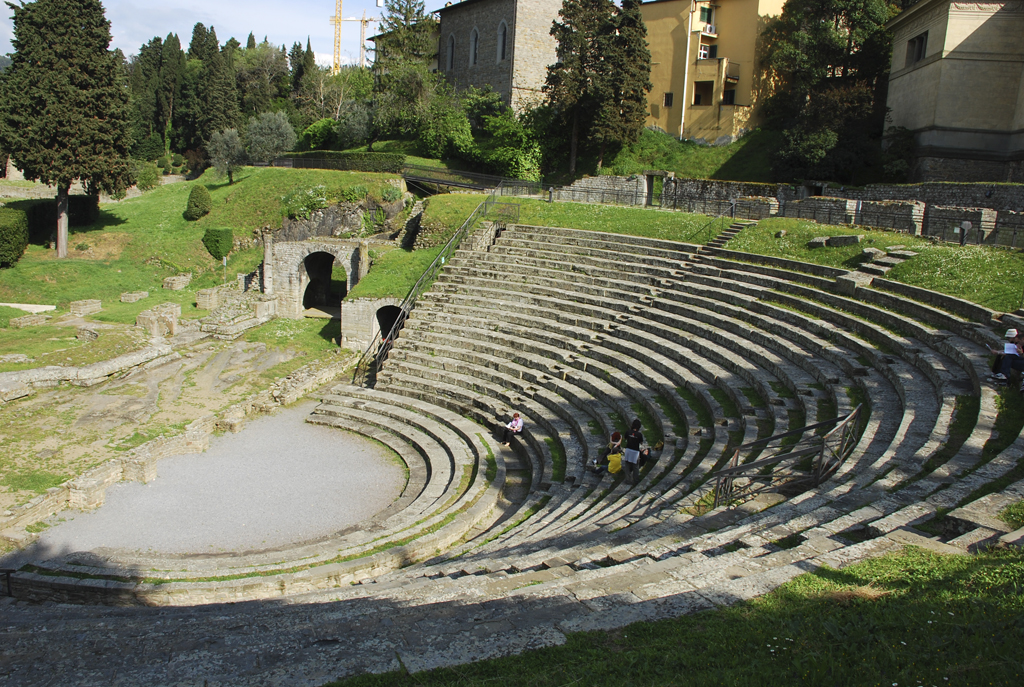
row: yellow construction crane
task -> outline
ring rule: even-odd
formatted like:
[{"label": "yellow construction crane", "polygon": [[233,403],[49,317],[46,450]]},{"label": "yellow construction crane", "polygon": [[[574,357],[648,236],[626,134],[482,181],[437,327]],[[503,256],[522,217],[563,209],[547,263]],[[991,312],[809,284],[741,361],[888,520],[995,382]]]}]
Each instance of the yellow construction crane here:
[{"label": "yellow construction crane", "polygon": [[[366,67],[365,49],[366,35],[366,26],[370,23],[380,22],[380,18],[367,18],[364,10],[362,18],[353,17],[344,19],[342,15],[343,7],[343,0],[336,0],[336,13],[330,20],[335,29],[335,36],[332,73],[337,74],[341,67],[341,28],[343,22],[360,22],[360,55],[359,62],[361,66]],[[383,0],[377,0],[377,7],[383,6]]]}]

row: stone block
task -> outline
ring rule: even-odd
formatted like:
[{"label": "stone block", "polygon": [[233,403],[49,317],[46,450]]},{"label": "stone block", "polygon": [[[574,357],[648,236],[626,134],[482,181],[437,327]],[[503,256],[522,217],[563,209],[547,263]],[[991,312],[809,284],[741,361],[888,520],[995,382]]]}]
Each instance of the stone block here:
[{"label": "stone block", "polygon": [[9,323],[12,328],[22,328],[30,326],[37,326],[45,324],[47,320],[47,317],[39,314],[32,314],[10,319]]},{"label": "stone block", "polygon": [[827,246],[828,237],[818,237],[811,239],[808,243],[808,247],[813,249],[814,248],[821,248]]},{"label": "stone block", "polygon": [[875,260],[886,255],[886,251],[875,248],[870,247],[863,249],[862,254],[866,260],[866,261],[870,262]]},{"label": "stone block", "polygon": [[132,303],[137,302],[148,297],[149,295],[148,291],[139,291],[135,292],[129,292],[121,294],[120,301],[124,303]]},{"label": "stone block", "polygon": [[196,292],[196,308],[206,310],[213,310],[219,307],[223,302],[220,288],[216,288],[203,289]]},{"label": "stone block", "polygon": [[837,236],[831,236],[827,238],[827,245],[830,247],[839,247],[859,244],[864,239],[864,235],[839,235]]},{"label": "stone block", "polygon": [[807,198],[802,200],[791,200],[785,204],[783,211],[784,216],[803,219],[807,219],[826,224],[852,224],[856,215],[856,201],[846,199],[820,196]]},{"label": "stone block", "polygon": [[927,208],[925,220],[924,235],[933,236],[945,241],[958,243],[961,239],[961,225],[965,222],[971,222],[971,227],[966,234],[966,243],[971,244],[983,243],[987,241],[995,229],[997,213],[993,210],[985,208],[954,207],[948,206],[932,205]]},{"label": "stone block", "polygon": [[88,342],[95,341],[99,336],[98,332],[94,329],[87,327],[78,327],[76,334],[76,338],[80,341]]},{"label": "stone block", "polygon": [[176,276],[165,278],[163,282],[163,288],[170,290],[183,290],[190,284],[192,276],[191,274],[181,274]]},{"label": "stone block", "polygon": [[277,311],[277,299],[260,299],[253,303],[253,315],[258,319],[268,319],[276,315]]},{"label": "stone block", "polygon": [[1021,528],[1003,535],[999,539],[999,543],[1004,546],[1013,546],[1019,548],[1024,548],[1024,528]]},{"label": "stone block", "polygon": [[32,391],[31,387],[24,383],[19,381],[0,382],[0,400],[7,402],[30,395]]},{"label": "stone block", "polygon": [[758,220],[770,217],[778,214],[779,207],[779,203],[777,199],[772,197],[755,197],[748,196],[737,198],[735,202],[735,218],[742,219]]},{"label": "stone block", "polygon": [[140,312],[136,319],[136,326],[143,328],[152,338],[176,335],[178,328],[178,318],[180,314],[180,304],[166,303],[148,310]]},{"label": "stone block", "polygon": [[861,203],[857,224],[865,226],[891,229],[915,235],[921,235],[925,209],[925,202],[909,200],[895,200],[873,201],[866,200]]},{"label": "stone block", "polygon": [[102,310],[102,305],[100,300],[92,299],[79,301],[71,302],[69,308],[71,314],[77,316],[83,316],[96,313]]},{"label": "stone block", "polygon": [[777,232],[776,231],[775,238],[778,238],[777,239],[785,237],[787,235],[787,231],[785,230],[781,230]]}]

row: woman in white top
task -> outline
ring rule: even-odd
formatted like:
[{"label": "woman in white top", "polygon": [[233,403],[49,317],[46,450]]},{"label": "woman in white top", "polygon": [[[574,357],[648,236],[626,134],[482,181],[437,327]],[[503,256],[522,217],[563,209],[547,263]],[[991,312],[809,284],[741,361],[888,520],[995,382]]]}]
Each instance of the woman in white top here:
[{"label": "woman in white top", "polygon": [[509,447],[511,437],[520,433],[523,427],[523,421],[518,412],[513,413],[513,419],[506,425],[503,433],[502,444]]}]

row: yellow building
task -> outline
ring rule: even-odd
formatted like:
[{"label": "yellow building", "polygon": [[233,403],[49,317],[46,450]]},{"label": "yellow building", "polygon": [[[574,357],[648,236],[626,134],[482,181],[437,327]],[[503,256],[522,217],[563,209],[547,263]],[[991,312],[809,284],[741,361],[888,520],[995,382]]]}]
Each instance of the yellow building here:
[{"label": "yellow building", "polygon": [[647,126],[656,126],[675,136],[718,145],[732,142],[757,125],[757,106],[761,82],[758,49],[759,36],[768,18],[780,14],[785,0],[656,0],[640,5],[646,27],[652,60],[650,104]]}]

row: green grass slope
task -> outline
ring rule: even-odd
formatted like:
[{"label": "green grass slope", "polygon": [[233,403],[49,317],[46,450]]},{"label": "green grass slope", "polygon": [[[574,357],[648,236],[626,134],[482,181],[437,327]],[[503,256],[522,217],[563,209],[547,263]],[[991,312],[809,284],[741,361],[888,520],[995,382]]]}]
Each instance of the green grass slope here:
[{"label": "green grass slope", "polygon": [[[132,323],[137,313],[157,302],[176,301],[188,307],[194,299],[194,290],[220,284],[225,270],[209,256],[201,241],[207,226],[230,226],[237,238],[248,237],[265,226],[279,227],[283,216],[282,197],[291,191],[323,184],[332,196],[357,185],[372,190],[380,188],[388,175],[326,170],[300,170],[269,168],[245,168],[231,185],[209,172],[196,182],[165,185],[134,199],[103,205],[97,224],[73,230],[69,238],[69,259],[59,260],[46,247],[30,245],[24,257],[11,268],[0,270],[0,302],[51,303],[63,309],[71,301],[93,298],[103,300],[104,310],[96,319]],[[182,215],[193,183],[206,184],[214,201],[211,213],[197,222],[187,222]],[[227,277],[254,269],[263,260],[261,247],[235,252],[228,258]],[[191,272],[195,276],[189,290],[181,292],[162,291],[162,279],[181,272]],[[118,302],[121,292],[147,290],[151,297],[130,305]]]},{"label": "green grass slope", "polygon": [[738,605],[652,623],[637,623],[616,631],[569,634],[565,644],[504,658],[410,674],[403,672],[361,676],[329,684],[339,687],[488,687],[585,685],[589,687],[689,687],[810,685],[828,687],[875,685],[1015,685],[1024,683],[1024,662],[1019,651],[1024,642],[1024,554],[1018,550],[993,551],[975,556],[940,556],[912,548],[840,570],[825,568],[799,577],[767,595]]},{"label": "green grass slope", "polygon": [[601,173],[625,176],[642,173],[646,170],[661,170],[670,171],[681,177],[771,183],[771,158],[779,145],[779,133],[758,129],[748,134],[732,144],[720,146],[704,146],[688,141],[681,142],[674,137],[664,133],[645,129],[637,143],[624,147],[611,160],[607,161]]},{"label": "green grass slope", "polygon": [[[895,245],[902,245],[919,254],[890,270],[886,278],[962,298],[999,311],[1012,312],[1020,307],[1024,285],[1024,252],[984,246],[960,246],[952,244],[934,243],[926,238],[860,227],[820,225],[809,221],[790,218],[769,218],[742,232],[727,245],[728,249],[796,260],[854,270],[860,263],[864,247],[886,248]],[[860,245],[808,249],[807,244],[813,237],[862,233],[866,237]],[[784,229],[787,235],[777,239],[774,234]]]}]

